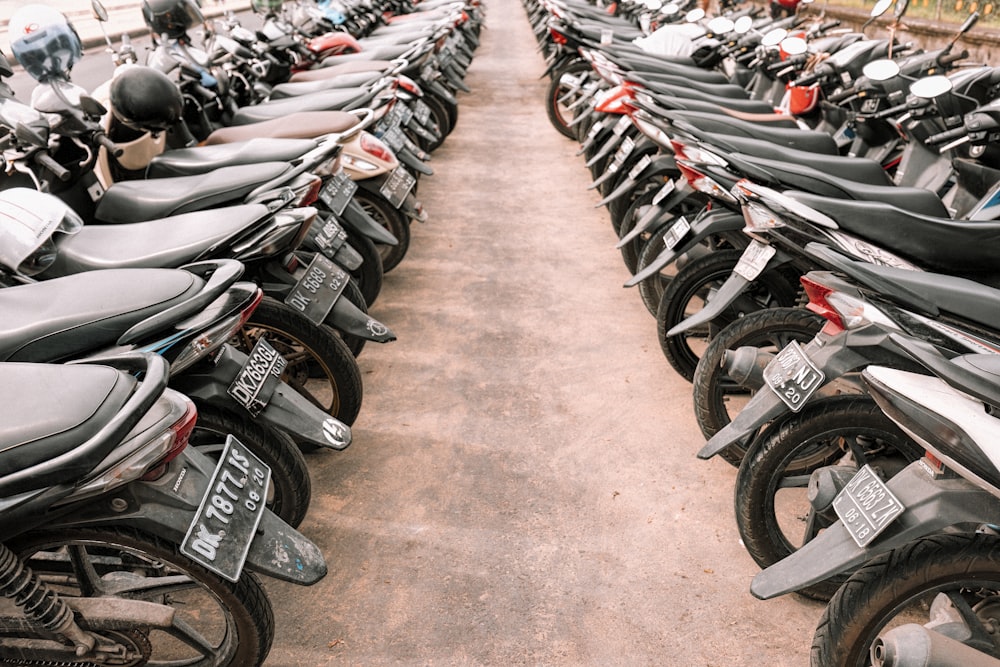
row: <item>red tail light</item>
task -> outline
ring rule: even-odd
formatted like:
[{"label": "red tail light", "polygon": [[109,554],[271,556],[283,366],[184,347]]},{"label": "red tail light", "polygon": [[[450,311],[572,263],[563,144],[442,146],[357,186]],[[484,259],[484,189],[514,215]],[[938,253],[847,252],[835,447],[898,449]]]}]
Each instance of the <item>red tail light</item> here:
[{"label": "red tail light", "polygon": [[164,474],[167,464],[179,455],[187,446],[197,421],[197,410],[194,404],[188,400],[186,412],[179,420],[170,426],[169,430],[173,432],[173,442],[165,455],[156,466],[140,478],[145,481],[154,481]]},{"label": "red tail light", "polygon": [[395,159],[393,154],[387,146],[373,135],[363,131],[360,136],[360,144],[363,151],[384,162],[391,162]]},{"label": "red tail light", "polygon": [[242,311],[241,315],[240,328],[245,324],[262,301],[263,295],[263,291],[258,288],[257,294],[253,301]]},{"label": "red tail light", "polygon": [[799,279],[809,300],[807,309],[819,315],[828,321],[822,332],[829,334],[834,334],[845,329],[844,323],[839,313],[827,300],[827,296],[835,291],[834,290],[804,275]]},{"label": "red tail light", "polygon": [[568,43],[568,38],[554,28],[550,28],[550,34],[552,38],[557,44],[564,45]]},{"label": "red tail light", "polygon": [[301,207],[308,206],[317,201],[323,184],[322,179],[318,177],[314,177],[309,185],[304,187],[301,191],[302,193],[294,205]]}]

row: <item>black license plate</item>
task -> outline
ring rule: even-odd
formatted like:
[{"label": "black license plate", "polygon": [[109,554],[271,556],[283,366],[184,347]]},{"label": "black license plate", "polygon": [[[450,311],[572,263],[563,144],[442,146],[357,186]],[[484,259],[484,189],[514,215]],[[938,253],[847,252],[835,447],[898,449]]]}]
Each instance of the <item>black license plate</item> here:
[{"label": "black license plate", "polygon": [[228,580],[234,582],[238,580],[265,507],[271,472],[269,467],[230,434],[223,453],[196,514],[180,547],[180,551],[191,559]]},{"label": "black license plate", "polygon": [[334,259],[335,253],[347,242],[347,233],[333,217],[324,220],[320,220],[314,225],[317,229],[313,239],[315,246],[329,258]]},{"label": "black license plate", "polygon": [[796,341],[792,341],[775,356],[765,368],[764,377],[768,385],[783,402],[792,410],[798,412],[823,383],[825,375],[807,356]]},{"label": "black license plate", "polygon": [[426,103],[421,100],[416,100],[414,104],[414,116],[420,124],[425,125],[430,117],[431,113],[431,108]]},{"label": "black license plate", "polygon": [[380,188],[380,192],[390,203],[395,208],[399,208],[411,190],[416,181],[414,177],[404,168],[401,166],[395,169],[388,177]]},{"label": "black license plate", "polygon": [[357,190],[357,185],[343,172],[338,172],[332,176],[324,186],[320,193],[319,197],[335,215],[341,215],[345,209],[350,199]]},{"label": "black license plate", "polygon": [[405,146],[405,137],[402,131],[398,125],[392,125],[386,129],[380,138],[393,152],[397,152]]},{"label": "black license plate", "polygon": [[240,372],[228,389],[228,393],[253,416],[258,415],[267,404],[275,389],[288,362],[263,338],[259,338]]},{"label": "black license plate", "polygon": [[286,298],[284,303],[304,314],[312,321],[318,324],[323,322],[337,300],[346,288],[350,276],[321,253],[316,253],[302,277]]},{"label": "black license plate", "polygon": [[882,532],[904,511],[905,507],[892,493],[886,485],[869,465],[865,465],[838,494],[833,504],[836,513],[858,546],[863,548]]}]

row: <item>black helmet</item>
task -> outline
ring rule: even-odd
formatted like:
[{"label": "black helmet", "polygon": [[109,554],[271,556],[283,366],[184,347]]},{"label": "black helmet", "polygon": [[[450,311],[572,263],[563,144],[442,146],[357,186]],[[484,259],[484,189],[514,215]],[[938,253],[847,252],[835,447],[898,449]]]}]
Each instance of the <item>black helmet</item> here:
[{"label": "black helmet", "polygon": [[182,37],[191,26],[204,22],[205,20],[195,0],[142,0],[142,12],[146,24],[157,35],[164,34],[173,39]]},{"label": "black helmet", "polygon": [[50,7],[31,3],[22,7],[13,14],[8,25],[8,31],[14,56],[30,76],[40,81],[47,81],[53,78],[67,78],[72,67],[82,56],[82,47],[80,39],[72,25],[61,13]]},{"label": "black helmet", "polygon": [[179,89],[166,75],[154,68],[136,65],[119,70],[111,83],[110,96],[113,114],[121,122],[134,129],[155,132],[166,131],[180,120],[183,110],[183,99]]}]

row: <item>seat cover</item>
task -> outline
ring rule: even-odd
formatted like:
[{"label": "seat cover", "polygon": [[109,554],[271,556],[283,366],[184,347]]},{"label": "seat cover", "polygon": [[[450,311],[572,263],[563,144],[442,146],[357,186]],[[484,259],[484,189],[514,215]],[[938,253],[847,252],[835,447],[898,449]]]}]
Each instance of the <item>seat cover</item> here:
[{"label": "seat cover", "polygon": [[365,71],[351,74],[342,74],[337,76],[307,82],[285,83],[279,84],[273,87],[268,98],[272,100],[282,99],[346,88],[365,87],[375,81],[382,75],[381,71]]},{"label": "seat cover", "polygon": [[759,139],[809,152],[814,152],[832,155],[838,154],[837,145],[831,136],[823,132],[788,128],[774,127],[767,124],[753,123],[723,115],[694,111],[672,110],[662,114],[670,120],[685,122],[701,131],[712,134],[733,135]]},{"label": "seat cover", "polygon": [[686,79],[683,77],[664,73],[646,72],[629,72],[626,76],[626,80],[633,80],[650,88],[655,92],[667,93],[671,89],[678,86],[695,91],[713,96],[721,104],[725,104],[720,98],[748,100],[747,90],[737,85],[731,84],[706,84]]},{"label": "seat cover", "polygon": [[222,168],[205,174],[151,180],[129,181],[116,183],[107,190],[100,200],[95,215],[99,221],[109,223],[128,223],[158,219],[183,213],[202,210],[230,203],[238,203],[255,188],[290,169],[288,162],[268,162]]},{"label": "seat cover", "polygon": [[97,269],[122,268],[160,268],[177,267],[193,261],[215,245],[252,227],[258,221],[269,215],[267,207],[263,205],[243,205],[193,213],[139,223],[119,225],[86,225],[76,235],[62,237],[58,243],[58,253],[55,263],[42,274],[46,278],[64,276]]},{"label": "seat cover", "polygon": [[317,146],[316,141],[288,139],[256,138],[246,141],[227,145],[203,146],[168,151],[153,158],[147,168],[147,178],[159,178],[203,174],[224,167],[255,164],[263,162],[288,162],[297,159]]},{"label": "seat cover", "polygon": [[252,124],[222,128],[213,132],[203,143],[207,146],[244,141],[257,137],[286,138],[317,138],[326,134],[344,132],[358,123],[358,117],[348,112],[336,111],[299,112],[285,117]]},{"label": "seat cover", "polygon": [[886,203],[915,213],[940,218],[950,217],[947,209],[937,195],[923,188],[888,185],[871,185],[851,180],[843,179],[814,168],[780,160],[761,158],[739,154],[735,156],[763,168],[788,187],[823,195],[865,201],[874,201]]},{"label": "seat cover", "polygon": [[[0,486],[4,486],[4,476],[47,462],[76,448],[97,433],[118,412],[128,399],[135,384],[134,378],[105,366],[83,365],[65,366],[41,364],[0,364],[0,402],[5,412],[18,418],[0,420]],[[5,493],[21,492],[71,480],[97,464],[118,443],[110,442],[105,448],[90,453],[86,460],[76,460],[18,484],[16,489],[4,488]]]},{"label": "seat cover", "polygon": [[298,72],[290,77],[289,82],[304,82],[321,80],[337,76],[362,72],[383,72],[393,67],[394,63],[388,60],[360,60]]},{"label": "seat cover", "polygon": [[[651,96],[659,103],[667,108],[677,108],[709,112],[722,113],[728,110],[752,114],[775,114],[775,108],[768,103],[746,99],[741,100],[728,98],[722,99],[693,90],[685,90],[671,86],[663,86],[673,91],[672,93],[651,92]],[[787,116],[771,122],[785,123],[789,128],[798,128],[793,118]]]},{"label": "seat cover", "polygon": [[135,324],[198,293],[204,281],[189,272],[175,269],[121,269],[89,272],[47,281],[0,290],[0,361],[52,362],[75,357],[113,345],[122,334]]},{"label": "seat cover", "polygon": [[882,202],[834,199],[797,191],[786,191],[789,195],[835,220],[844,230],[907,259],[927,270],[970,277],[993,285],[998,272],[997,252],[1000,242],[1000,222],[971,222],[919,215]]},{"label": "seat cover", "polygon": [[233,125],[243,125],[276,119],[284,119],[292,113],[307,111],[323,111],[342,110],[351,103],[365,98],[369,93],[368,89],[356,88],[347,88],[277,100],[240,108],[233,116]]}]

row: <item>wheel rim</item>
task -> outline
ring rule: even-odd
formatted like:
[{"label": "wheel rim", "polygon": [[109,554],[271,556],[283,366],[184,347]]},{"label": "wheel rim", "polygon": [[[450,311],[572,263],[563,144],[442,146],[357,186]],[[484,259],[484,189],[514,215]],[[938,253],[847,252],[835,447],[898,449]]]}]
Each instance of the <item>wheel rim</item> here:
[{"label": "wheel rim", "polygon": [[249,323],[240,330],[235,340],[237,348],[248,354],[260,338],[264,337],[288,362],[281,379],[317,407],[332,416],[336,416],[341,408],[341,401],[334,371],[327,366],[321,356],[315,354],[304,342],[284,331],[256,323]]}]

